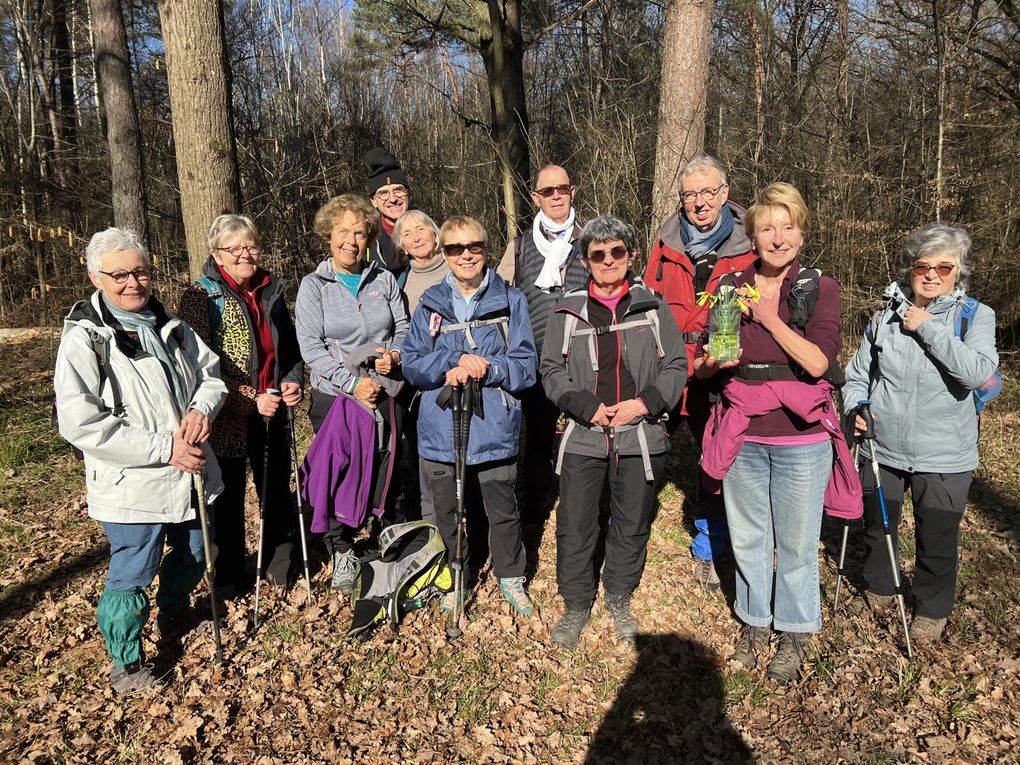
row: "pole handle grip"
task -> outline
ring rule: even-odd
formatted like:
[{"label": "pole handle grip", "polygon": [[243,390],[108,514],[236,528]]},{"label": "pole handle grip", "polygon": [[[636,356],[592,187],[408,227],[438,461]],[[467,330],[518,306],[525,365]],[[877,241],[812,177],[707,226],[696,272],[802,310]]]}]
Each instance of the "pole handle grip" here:
[{"label": "pole handle grip", "polygon": [[865,430],[861,435],[861,439],[872,440],[876,439],[875,428],[875,422],[874,417],[870,409],[871,404],[870,400],[862,400],[858,402],[858,415],[865,421]]}]

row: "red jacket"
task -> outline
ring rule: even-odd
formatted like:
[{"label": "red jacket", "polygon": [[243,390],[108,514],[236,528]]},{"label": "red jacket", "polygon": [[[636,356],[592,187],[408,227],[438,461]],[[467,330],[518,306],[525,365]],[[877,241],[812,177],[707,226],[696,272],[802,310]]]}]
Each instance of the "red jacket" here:
[{"label": "red jacket", "polygon": [[[694,347],[698,337],[706,328],[709,306],[697,306],[694,282],[694,265],[686,253],[680,233],[679,212],[666,221],[652,250],[643,278],[646,285],[663,298],[671,310],[683,335],[688,357],[688,369],[693,369]],[[718,250],[716,262],[707,284],[706,291],[714,294],[721,278],[727,274],[741,273],[755,261],[756,257],[744,229],[745,209],[732,202],[726,202],[734,218],[734,227],[730,236]],[[685,387],[680,413],[687,416],[687,397],[689,388]]]}]

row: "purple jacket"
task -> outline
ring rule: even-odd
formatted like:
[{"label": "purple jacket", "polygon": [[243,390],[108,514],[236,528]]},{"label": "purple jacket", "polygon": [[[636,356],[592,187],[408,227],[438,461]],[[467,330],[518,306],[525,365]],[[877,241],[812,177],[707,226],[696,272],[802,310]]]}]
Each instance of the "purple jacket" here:
[{"label": "purple jacket", "polygon": [[328,531],[328,519],[333,518],[345,525],[357,528],[364,522],[367,513],[372,485],[372,473],[376,450],[376,422],[372,412],[348,396],[339,394],[309,447],[301,469],[302,481],[302,496],[313,508],[311,531],[321,533]]},{"label": "purple jacket", "polygon": [[754,384],[733,377],[724,385],[721,401],[716,404],[704,436],[701,464],[703,485],[718,494],[719,486],[743,446],[750,418],[784,407],[790,412],[809,423],[821,423],[831,440],[835,451],[835,459],[824,497],[824,510],[828,515],[849,520],[860,518],[863,512],[862,489],[858,473],[841,430],[838,416],[831,398],[833,386],[824,380],[811,383],[795,380],[780,380]]}]

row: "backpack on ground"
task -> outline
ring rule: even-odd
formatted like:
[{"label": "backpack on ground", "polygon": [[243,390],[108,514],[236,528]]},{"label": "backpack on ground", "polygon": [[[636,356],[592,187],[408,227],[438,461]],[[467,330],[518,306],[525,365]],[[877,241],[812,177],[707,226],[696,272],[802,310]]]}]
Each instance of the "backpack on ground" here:
[{"label": "backpack on ground", "polygon": [[363,634],[379,623],[387,621],[395,632],[399,630],[399,623],[403,614],[420,607],[452,586],[452,577],[446,563],[445,546],[437,526],[423,520],[387,526],[379,535],[379,551],[362,558],[353,591],[354,611],[348,636]]}]

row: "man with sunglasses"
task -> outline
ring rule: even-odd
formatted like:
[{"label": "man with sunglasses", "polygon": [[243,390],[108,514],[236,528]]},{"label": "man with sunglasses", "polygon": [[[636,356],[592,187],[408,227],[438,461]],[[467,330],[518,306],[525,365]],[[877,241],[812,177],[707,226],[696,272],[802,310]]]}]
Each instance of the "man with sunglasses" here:
[{"label": "man with sunglasses", "polygon": [[397,219],[410,208],[409,187],[406,175],[395,157],[384,148],[377,147],[368,151],[365,156],[368,167],[368,196],[381,217],[381,229],[378,237],[368,254],[369,262],[375,262],[381,267],[391,272],[397,280],[399,287],[403,289],[409,269],[409,264],[398,258],[393,245],[392,235]]},{"label": "man with sunglasses", "polygon": [[[728,200],[729,187],[725,170],[716,159],[708,155],[700,155],[691,159],[681,171],[680,209],[663,224],[644,273],[644,282],[667,302],[680,328],[687,349],[689,369],[693,367],[695,343],[707,326],[709,305],[698,306],[699,293],[715,293],[723,276],[744,271],[756,260],[743,223],[745,209]],[[717,497],[702,491],[699,495],[695,525],[698,532],[692,544],[696,581],[708,590],[719,590],[720,584],[714,562],[717,557],[727,553],[727,535],[724,511]],[[691,375],[680,404],[673,413],[669,428],[673,433],[683,417],[700,448],[710,409],[710,383]]]},{"label": "man with sunglasses", "polygon": [[[573,204],[575,190],[565,169],[556,165],[548,165],[539,171],[531,197],[538,209],[531,230],[510,241],[496,272],[524,293],[527,300],[538,355],[541,355],[546,326],[557,300],[564,292],[583,287],[587,282],[587,272],[581,263],[577,241],[582,227],[576,220]],[[523,467],[527,479],[524,501],[525,523],[540,522],[548,516],[554,480],[552,448],[559,411],[547,398],[539,378],[534,387],[521,396],[526,433]]]}]

